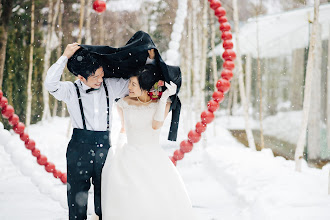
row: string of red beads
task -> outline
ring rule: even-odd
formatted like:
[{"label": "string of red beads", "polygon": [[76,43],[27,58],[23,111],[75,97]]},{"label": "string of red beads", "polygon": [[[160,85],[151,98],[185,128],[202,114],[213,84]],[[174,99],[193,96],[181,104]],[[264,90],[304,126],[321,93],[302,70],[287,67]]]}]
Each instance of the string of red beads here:
[{"label": "string of red beads", "polygon": [[210,8],[214,10],[215,17],[218,17],[218,21],[220,24],[219,28],[222,33],[221,38],[223,41],[223,48],[225,49],[222,55],[224,61],[223,65],[223,69],[221,73],[221,79],[218,80],[216,84],[217,91],[213,92],[212,99],[207,104],[207,109],[201,113],[201,121],[196,124],[195,130],[191,130],[188,134],[188,140],[183,140],[180,144],[180,149],[176,150],[170,158],[172,162],[176,165],[176,162],[184,158],[184,154],[189,152],[193,149],[193,145],[201,140],[201,134],[206,131],[207,124],[211,123],[214,119],[214,112],[219,108],[219,104],[224,100],[224,94],[228,92],[230,87],[230,81],[233,77],[233,73],[232,71],[235,67],[234,61],[236,57],[236,54],[233,50],[233,46],[232,38],[231,27],[226,16],[226,10],[221,6],[221,2],[218,0],[209,0]]},{"label": "string of red beads", "polygon": [[53,173],[54,177],[60,179],[65,185],[67,182],[67,177],[66,173],[63,173],[57,170],[52,162],[49,162],[46,156],[41,154],[39,148],[38,150],[35,146],[36,144],[34,140],[30,139],[28,134],[26,133],[25,132],[25,124],[19,121],[19,117],[15,114],[14,108],[10,105],[8,105],[8,101],[6,97],[3,96],[3,93],[0,89],[0,103],[1,113],[3,117],[4,118],[8,119],[9,124],[12,126],[13,130],[16,134],[20,135],[20,139],[25,143],[25,147],[29,150],[30,150],[33,156],[37,158],[37,163],[42,166],[45,166],[45,170],[50,173]]}]

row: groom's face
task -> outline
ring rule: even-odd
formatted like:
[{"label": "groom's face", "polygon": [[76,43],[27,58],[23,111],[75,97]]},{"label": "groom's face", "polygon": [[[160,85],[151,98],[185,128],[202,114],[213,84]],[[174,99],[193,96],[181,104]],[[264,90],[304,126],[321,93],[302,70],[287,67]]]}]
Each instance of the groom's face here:
[{"label": "groom's face", "polygon": [[84,84],[92,88],[98,89],[102,85],[104,74],[102,66],[95,71],[95,74],[92,75],[87,78],[87,80],[83,77],[79,77],[80,80],[83,81]]}]

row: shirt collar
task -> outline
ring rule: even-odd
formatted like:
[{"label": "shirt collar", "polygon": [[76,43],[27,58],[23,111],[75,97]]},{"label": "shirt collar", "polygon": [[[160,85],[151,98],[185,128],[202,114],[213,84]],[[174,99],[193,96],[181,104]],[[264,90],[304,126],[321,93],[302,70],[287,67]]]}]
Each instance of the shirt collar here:
[{"label": "shirt collar", "polygon": [[91,87],[88,86],[81,81],[80,82],[83,90],[85,91],[91,88]]}]

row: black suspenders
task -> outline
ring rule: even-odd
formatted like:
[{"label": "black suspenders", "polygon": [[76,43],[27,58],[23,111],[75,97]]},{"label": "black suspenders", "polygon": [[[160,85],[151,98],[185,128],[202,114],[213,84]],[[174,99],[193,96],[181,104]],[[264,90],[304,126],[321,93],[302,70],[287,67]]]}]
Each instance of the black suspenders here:
[{"label": "black suspenders", "polygon": [[[77,84],[75,82],[74,84],[76,88],[78,98],[79,102],[80,109],[82,118],[83,126],[84,130],[88,130],[86,128],[85,118],[83,109],[83,105],[82,104],[80,92]],[[103,84],[105,91],[106,95],[107,107],[107,130],[109,130],[109,107],[110,109],[109,102],[109,96],[107,87],[104,81],[103,80]]]}]

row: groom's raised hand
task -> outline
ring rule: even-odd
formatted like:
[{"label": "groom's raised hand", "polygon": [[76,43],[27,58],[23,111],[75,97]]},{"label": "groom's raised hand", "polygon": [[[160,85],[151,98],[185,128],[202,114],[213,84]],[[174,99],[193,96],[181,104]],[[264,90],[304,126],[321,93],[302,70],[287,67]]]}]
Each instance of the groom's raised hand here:
[{"label": "groom's raised hand", "polygon": [[155,58],[155,54],[154,49],[149,49],[151,50],[148,50],[149,57],[150,59],[154,59]]},{"label": "groom's raised hand", "polygon": [[69,59],[80,47],[78,43],[74,43],[72,44],[68,44],[63,54],[63,56],[65,56]]}]

